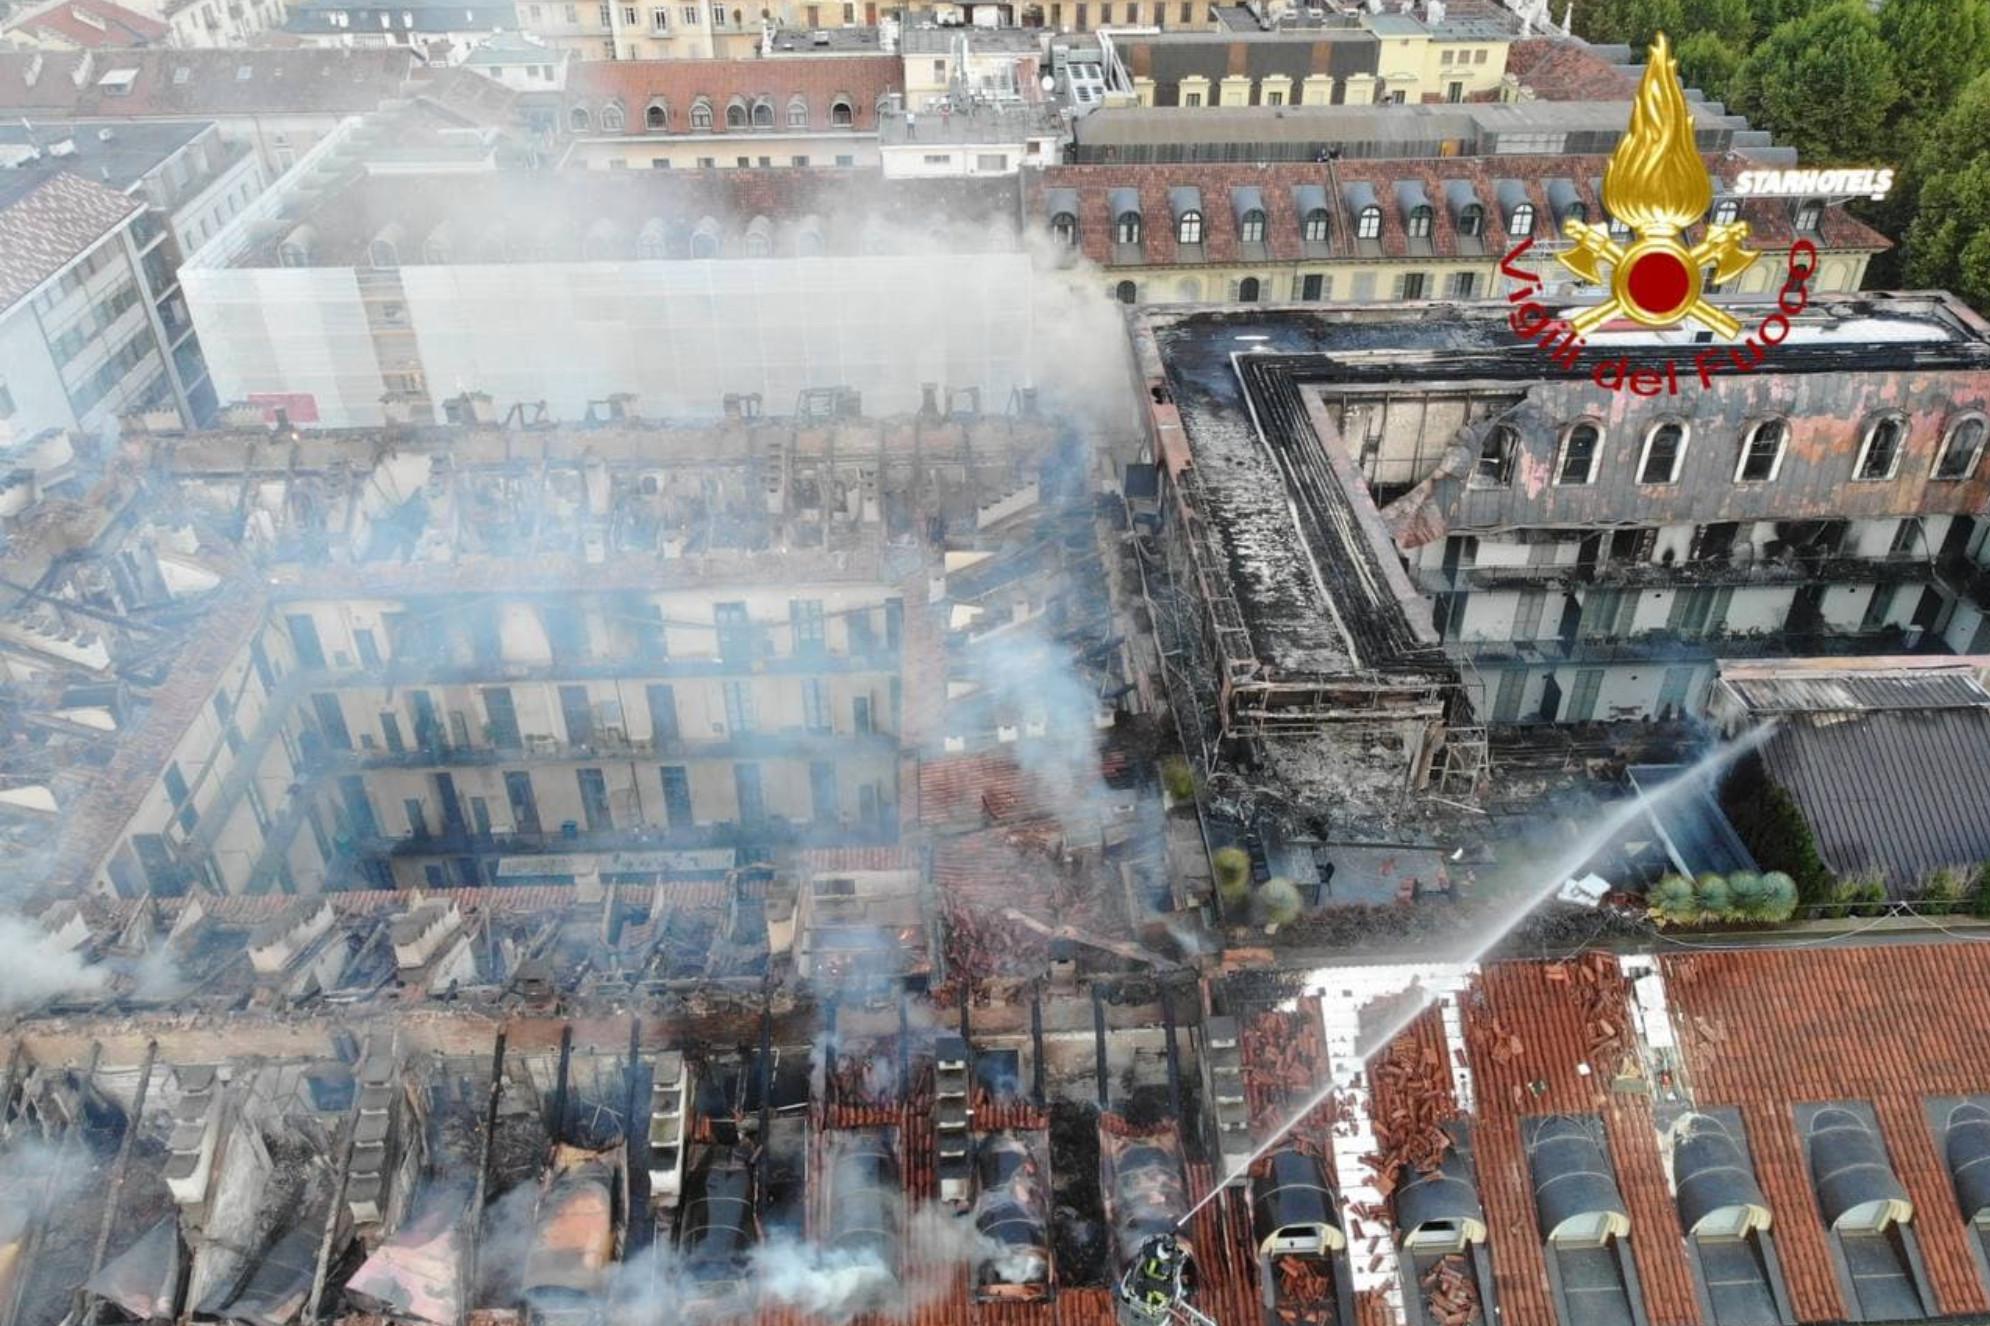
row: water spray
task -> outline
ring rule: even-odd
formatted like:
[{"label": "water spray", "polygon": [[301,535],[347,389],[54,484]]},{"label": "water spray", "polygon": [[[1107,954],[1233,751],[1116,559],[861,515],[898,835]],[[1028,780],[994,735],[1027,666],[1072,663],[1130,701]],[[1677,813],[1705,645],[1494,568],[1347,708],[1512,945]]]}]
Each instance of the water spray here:
[{"label": "water spray", "polygon": [[[1775,729],[1773,719],[1752,729],[1733,742],[1714,748],[1683,772],[1651,793],[1641,789],[1613,810],[1595,828],[1557,856],[1543,875],[1546,883],[1520,899],[1520,905],[1470,952],[1456,961],[1461,968],[1476,965],[1573,874],[1639,816],[1650,811],[1702,777],[1714,775],[1734,759],[1759,747]],[[1352,1086],[1371,1057],[1405,1031],[1433,1004],[1435,992],[1424,989],[1408,1008],[1365,1045],[1358,1047],[1352,1063],[1340,1067],[1320,1090],[1300,1106],[1236,1167],[1241,1175],[1284,1139],[1297,1125],[1334,1094]],[[1230,1184],[1217,1183],[1183,1215],[1174,1227],[1181,1229]]]}]

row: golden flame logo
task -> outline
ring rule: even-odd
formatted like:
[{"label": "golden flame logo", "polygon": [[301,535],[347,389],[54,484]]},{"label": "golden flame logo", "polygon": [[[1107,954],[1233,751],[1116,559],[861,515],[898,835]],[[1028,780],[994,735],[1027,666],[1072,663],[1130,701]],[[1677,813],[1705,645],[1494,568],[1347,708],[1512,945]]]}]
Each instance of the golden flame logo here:
[{"label": "golden flame logo", "polygon": [[1633,104],[1629,130],[1613,152],[1604,176],[1603,201],[1609,213],[1636,233],[1636,241],[1620,246],[1604,227],[1570,219],[1562,227],[1573,247],[1556,255],[1562,264],[1590,284],[1602,284],[1601,263],[1611,265],[1610,298],[1569,318],[1576,333],[1587,333],[1618,315],[1648,326],[1665,327],[1689,318],[1728,340],[1739,334],[1741,322],[1705,300],[1705,272],[1711,265],[1716,282],[1733,279],[1755,261],[1756,253],[1743,247],[1749,231],[1745,221],[1710,225],[1702,242],[1688,249],[1677,236],[1705,215],[1712,198],[1712,180],[1696,148],[1693,122],[1666,35],[1657,34]]}]

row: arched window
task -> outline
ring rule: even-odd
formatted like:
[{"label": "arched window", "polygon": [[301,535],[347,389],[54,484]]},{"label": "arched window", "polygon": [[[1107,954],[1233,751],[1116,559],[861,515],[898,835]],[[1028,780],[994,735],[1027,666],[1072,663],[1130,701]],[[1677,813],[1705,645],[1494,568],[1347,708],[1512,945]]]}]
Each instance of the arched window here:
[{"label": "arched window", "polygon": [[1134,304],[1137,300],[1137,284],[1129,279],[1118,283],[1115,289],[1115,296],[1120,303],[1128,305]]},{"label": "arched window", "polygon": [[1191,276],[1182,278],[1177,282],[1176,291],[1178,300],[1185,302],[1197,302],[1201,297],[1201,286],[1198,278]]},{"label": "arched window", "polygon": [[645,128],[651,131],[665,131],[668,127],[668,111],[666,106],[660,103],[652,102],[645,110]]},{"label": "arched window", "polygon": [[1780,418],[1760,420],[1746,431],[1735,475],[1735,482],[1769,482],[1777,477],[1788,434],[1787,422]]},{"label": "arched window", "polygon": [[1509,220],[1509,234],[1515,237],[1524,237],[1532,234],[1535,227],[1535,213],[1532,203],[1523,202],[1515,206]]},{"label": "arched window", "polygon": [[451,260],[452,247],[448,236],[439,228],[424,241],[423,250],[423,263],[438,265],[446,264]]},{"label": "arched window", "polygon": [[799,95],[790,99],[787,108],[786,121],[789,128],[804,128],[808,126],[809,114],[807,101]]},{"label": "arched window", "polygon": [[691,110],[691,125],[694,130],[711,130],[714,122],[713,110],[709,101],[702,97],[694,101]]},{"label": "arched window", "polygon": [[375,238],[369,245],[369,262],[374,269],[392,269],[399,266],[397,247],[391,238]]},{"label": "arched window", "polygon": [[751,124],[757,128],[772,128],[775,124],[774,108],[770,100],[764,98],[755,102],[751,110]]},{"label": "arched window", "polygon": [[1674,419],[1656,423],[1647,432],[1639,464],[1638,479],[1639,484],[1670,484],[1677,480],[1687,447],[1688,432],[1684,424]]},{"label": "arched window", "polygon": [[294,242],[285,242],[278,247],[278,259],[281,266],[289,268],[301,268],[309,265],[309,257],[306,248],[301,244]]},{"label": "arched window", "polygon": [[795,238],[795,245],[797,256],[804,257],[820,256],[824,249],[822,237],[819,231],[810,225],[798,231]]},{"label": "arched window", "polygon": [[1607,231],[1611,237],[1622,242],[1629,242],[1634,234],[1629,226],[1614,216],[1607,216]]},{"label": "arched window", "polygon": [[1505,424],[1496,424],[1487,431],[1481,442],[1479,455],[1473,478],[1474,483],[1486,486],[1503,486],[1509,481],[1515,455],[1518,449],[1518,434],[1512,426]]},{"label": "arched window", "polygon": [[1990,430],[1981,414],[1967,414],[1948,425],[1930,477],[1939,480],[1961,480],[1969,478],[1973,474],[1984,446],[1986,431]]},{"label": "arched window", "polygon": [[1177,233],[1178,243],[1185,245],[1196,245],[1202,243],[1203,233],[1203,216],[1197,209],[1183,212],[1178,222]]},{"label": "arched window", "polygon": [[1051,219],[1051,231],[1061,244],[1074,248],[1077,241],[1077,218],[1069,212],[1058,212]]},{"label": "arched window", "polygon": [[1564,219],[1584,223],[1588,222],[1587,204],[1580,200],[1575,200],[1568,203],[1564,211]]},{"label": "arched window", "polygon": [[1244,213],[1240,222],[1240,241],[1246,243],[1263,243],[1266,220],[1264,211],[1253,209]]},{"label": "arched window", "polygon": [[1738,218],[1740,207],[1739,201],[1731,198],[1723,198],[1715,203],[1712,213],[1713,224],[1731,224]]},{"label": "arched window", "polygon": [[1584,420],[1572,424],[1564,433],[1557,462],[1555,482],[1559,485],[1586,485],[1593,481],[1600,456],[1602,435],[1600,427],[1592,421]]},{"label": "arched window", "polygon": [[1330,233],[1330,223],[1328,211],[1316,208],[1308,212],[1302,222],[1304,240],[1313,243],[1324,243],[1328,241]]},{"label": "arched window", "polygon": [[1141,216],[1138,212],[1128,211],[1120,213],[1115,222],[1115,236],[1117,244],[1136,245],[1141,242]]},{"label": "arched window", "polygon": [[1794,228],[1800,232],[1813,233],[1820,227],[1824,204],[1820,199],[1806,199],[1799,203],[1795,211],[1794,220]]},{"label": "arched window", "polygon": [[1241,302],[1257,302],[1261,295],[1261,283],[1257,277],[1246,277],[1239,282],[1237,299]]},{"label": "arched window", "polygon": [[853,123],[853,111],[851,102],[846,98],[840,97],[832,102],[830,117],[832,126],[839,127],[851,127]]},{"label": "arched window", "polygon": [[695,259],[707,259],[719,257],[720,239],[716,228],[716,224],[707,220],[692,235],[690,245],[690,256]]},{"label": "arched window", "polygon": [[745,238],[745,253],[747,257],[760,258],[771,256],[772,247],[770,238],[766,233],[759,231],[749,231]]},{"label": "arched window", "polygon": [[1357,239],[1374,239],[1379,238],[1383,216],[1379,207],[1373,205],[1363,208],[1357,219]]},{"label": "arched window", "polygon": [[1855,465],[1854,478],[1858,480],[1885,480],[1894,477],[1907,435],[1905,416],[1890,413],[1879,416],[1868,424]]},{"label": "arched window", "polygon": [[619,105],[611,103],[603,108],[601,115],[601,127],[606,132],[621,132],[625,124],[624,114],[622,109]]},{"label": "arched window", "polygon": [[749,109],[742,100],[734,99],[726,108],[725,116],[726,128],[731,129],[747,128],[749,121]]},{"label": "arched window", "polygon": [[577,106],[570,111],[570,128],[576,132],[587,132],[591,127],[591,117],[586,108]]},{"label": "arched window", "polygon": [[1460,235],[1470,238],[1480,237],[1484,229],[1484,209],[1482,205],[1473,202],[1460,210],[1457,225]]},{"label": "arched window", "polygon": [[665,227],[661,220],[653,218],[644,224],[637,238],[636,250],[638,259],[655,260],[666,258],[667,254]]},{"label": "arched window", "polygon": [[1430,235],[1432,223],[1432,209],[1427,205],[1418,205],[1409,212],[1407,224],[1407,234],[1413,238],[1426,238]]}]

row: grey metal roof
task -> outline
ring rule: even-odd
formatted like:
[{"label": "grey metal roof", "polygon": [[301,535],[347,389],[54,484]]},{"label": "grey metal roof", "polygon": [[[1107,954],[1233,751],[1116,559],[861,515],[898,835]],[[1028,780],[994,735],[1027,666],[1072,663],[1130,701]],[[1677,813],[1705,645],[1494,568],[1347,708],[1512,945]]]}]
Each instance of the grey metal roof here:
[{"label": "grey metal roof", "polygon": [[1828,1223],[1834,1225],[1852,1209],[1871,1202],[1909,1202],[1908,1196],[1891,1167],[1882,1144],[1870,1124],[1849,1108],[1829,1105],[1815,1112],[1806,1133],[1806,1150],[1820,1207]]},{"label": "grey metal roof", "polygon": [[1192,186],[1175,186],[1169,188],[1168,193],[1171,211],[1178,222],[1187,212],[1202,212],[1202,201],[1200,188]]},{"label": "grey metal roof", "polygon": [[1061,188],[1052,188],[1045,191],[1045,207],[1046,215],[1054,217],[1060,214],[1070,214],[1075,220],[1079,210],[1079,195],[1077,189]]},{"label": "grey metal roof", "polygon": [[1303,219],[1312,212],[1329,209],[1325,187],[1318,185],[1298,185],[1292,187],[1296,213]]},{"label": "grey metal roof", "polygon": [[1234,211],[1240,225],[1247,214],[1253,211],[1262,213],[1266,211],[1261,192],[1256,186],[1240,186],[1231,189],[1231,199]]},{"label": "grey metal roof", "polygon": [[1129,212],[1137,215],[1141,213],[1140,195],[1137,188],[1119,187],[1108,190],[1109,214],[1115,221],[1122,215]]},{"label": "grey metal roof", "polygon": [[1504,218],[1510,220],[1516,208],[1531,201],[1524,186],[1519,181],[1512,179],[1500,179],[1495,182],[1495,192],[1500,209]]},{"label": "grey metal roof", "polygon": [[1459,179],[1445,180],[1445,192],[1447,204],[1454,219],[1461,215],[1466,207],[1483,203],[1470,181]]},{"label": "grey metal roof", "polygon": [[1737,1207],[1767,1209],[1767,1201],[1738,1143],[1720,1120],[1706,1115],[1695,1115],[1683,1121],[1674,1141],[1673,1158],[1677,1203],[1684,1228],[1691,1234],[1710,1215]]},{"label": "grey metal roof", "polygon": [[1360,213],[1370,207],[1379,207],[1376,193],[1372,185],[1364,181],[1354,181],[1343,185],[1343,198],[1350,212],[1358,217]]},{"label": "grey metal roof", "polygon": [[1573,180],[1563,177],[1555,177],[1545,181],[1548,200],[1558,226],[1574,212],[1581,211],[1586,221],[1586,207]]},{"label": "grey metal roof", "polygon": [[1600,1140],[1600,1128],[1596,1120],[1567,1114],[1523,1121],[1523,1143],[1527,1152],[1536,1207],[1542,1230],[1550,1237],[1568,1221],[1605,1214],[1627,1219],[1628,1214]]},{"label": "grey metal roof", "polygon": [[1417,207],[1427,207],[1431,205],[1428,195],[1421,181],[1413,180],[1397,180],[1394,185],[1399,211],[1405,222]]},{"label": "grey metal roof", "polygon": [[1693,784],[1663,798],[1646,798],[1646,814],[1660,837],[1676,870],[1693,877],[1708,872],[1723,874],[1755,870],[1759,867],[1716,802],[1712,777],[1697,766],[1690,771],[1679,765],[1633,765],[1628,771],[1633,786],[1646,795],[1680,777],[1689,778]]},{"label": "grey metal roof", "polygon": [[1753,714],[1828,712],[1864,713],[1879,710],[1920,710],[1990,706],[1990,693],[1962,668],[1938,671],[1868,672],[1805,674],[1789,673],[1762,677],[1723,675],[1721,684]]},{"label": "grey metal roof", "polygon": [[1990,1206],[1990,1108],[1980,1101],[1964,1101],[1953,1108],[1945,1122],[1944,1150],[1965,1222],[1975,1222]]},{"label": "grey metal roof", "polygon": [[1824,862],[1840,876],[1881,869],[1896,889],[1911,891],[1928,872],[1939,867],[1966,867],[1990,859],[1990,708],[1968,708],[1784,714],[1761,752],[1769,775],[1791,796],[1809,824]]}]

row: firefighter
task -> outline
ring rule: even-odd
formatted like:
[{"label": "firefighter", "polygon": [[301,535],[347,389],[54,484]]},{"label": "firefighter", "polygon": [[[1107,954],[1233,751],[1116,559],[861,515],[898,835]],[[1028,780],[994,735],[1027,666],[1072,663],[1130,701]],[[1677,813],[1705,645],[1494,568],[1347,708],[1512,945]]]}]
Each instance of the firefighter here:
[{"label": "firefighter", "polygon": [[1163,1234],[1148,1242],[1127,1278],[1127,1299],[1150,1316],[1161,1318],[1179,1301],[1182,1293],[1182,1276],[1185,1259],[1179,1243],[1172,1234]]}]

